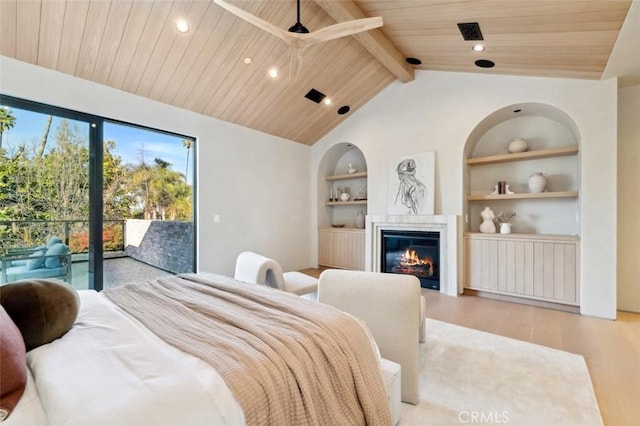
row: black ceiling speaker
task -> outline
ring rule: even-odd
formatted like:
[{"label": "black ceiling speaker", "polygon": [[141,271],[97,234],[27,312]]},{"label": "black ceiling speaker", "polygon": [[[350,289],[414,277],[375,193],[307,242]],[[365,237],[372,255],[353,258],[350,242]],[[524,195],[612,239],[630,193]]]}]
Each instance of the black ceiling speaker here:
[{"label": "black ceiling speaker", "polygon": [[350,111],[350,107],[346,105],[341,107],[337,111],[339,115],[343,115],[348,113]]},{"label": "black ceiling speaker", "polygon": [[320,103],[326,96],[326,95],[319,91],[313,88],[309,90],[305,96],[308,99],[316,103]]},{"label": "black ceiling speaker", "polygon": [[465,41],[466,40],[483,40],[483,36],[478,23],[476,22],[472,22],[470,23],[458,23],[457,25]]},{"label": "black ceiling speaker", "polygon": [[481,68],[491,68],[495,66],[495,64],[493,61],[484,59],[480,59],[475,61],[475,65]]}]

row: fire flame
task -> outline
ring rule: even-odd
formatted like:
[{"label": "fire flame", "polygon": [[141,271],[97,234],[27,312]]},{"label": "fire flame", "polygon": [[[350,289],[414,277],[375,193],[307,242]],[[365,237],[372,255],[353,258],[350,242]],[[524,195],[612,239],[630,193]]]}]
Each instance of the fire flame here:
[{"label": "fire flame", "polygon": [[412,249],[407,248],[405,252],[401,257],[401,263],[405,266],[409,266],[432,265],[432,260],[429,258],[421,259],[418,255],[417,251]]}]

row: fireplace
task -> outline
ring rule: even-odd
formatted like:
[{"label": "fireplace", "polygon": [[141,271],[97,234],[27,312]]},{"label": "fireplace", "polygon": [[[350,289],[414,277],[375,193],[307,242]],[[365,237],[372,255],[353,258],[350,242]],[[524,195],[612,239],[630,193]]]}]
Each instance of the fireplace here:
[{"label": "fireplace", "polygon": [[440,290],[440,232],[396,230],[382,230],[381,272],[414,275],[419,279],[423,288]]},{"label": "fireplace", "polygon": [[458,280],[458,243],[459,235],[458,230],[463,228],[461,216],[451,215],[367,215],[365,233],[365,271],[383,272],[383,263],[385,259],[383,255],[383,232],[390,231],[428,233],[439,233],[438,254],[436,259],[436,266],[434,271],[438,274],[440,292],[451,296],[462,294],[462,282]]}]

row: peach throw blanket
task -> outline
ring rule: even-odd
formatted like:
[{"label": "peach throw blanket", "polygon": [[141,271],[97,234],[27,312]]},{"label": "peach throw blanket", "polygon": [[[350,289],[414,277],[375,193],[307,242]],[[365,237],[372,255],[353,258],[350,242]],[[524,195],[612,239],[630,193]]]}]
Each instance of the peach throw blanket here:
[{"label": "peach throw blanket", "polygon": [[103,291],[107,297],[168,343],[207,362],[219,372],[242,406],[247,425],[391,425],[391,415],[378,360],[369,333],[358,320],[333,308],[266,287],[247,284],[217,275],[184,274],[139,284],[128,284]]}]

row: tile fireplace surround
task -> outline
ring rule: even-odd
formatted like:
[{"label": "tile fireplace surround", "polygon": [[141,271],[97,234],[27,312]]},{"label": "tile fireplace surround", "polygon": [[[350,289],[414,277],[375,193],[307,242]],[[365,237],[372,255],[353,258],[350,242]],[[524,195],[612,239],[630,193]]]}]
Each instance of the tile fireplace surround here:
[{"label": "tile fireplace surround", "polygon": [[448,295],[455,296],[462,293],[462,287],[458,280],[458,248],[461,247],[459,240],[458,230],[461,229],[460,217],[455,215],[406,215],[400,216],[370,215],[366,217],[365,240],[365,271],[380,272],[381,267],[382,231],[387,230],[440,232],[440,292]]}]

